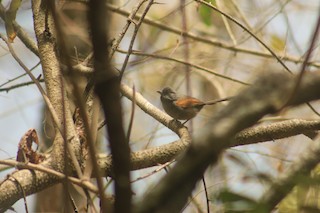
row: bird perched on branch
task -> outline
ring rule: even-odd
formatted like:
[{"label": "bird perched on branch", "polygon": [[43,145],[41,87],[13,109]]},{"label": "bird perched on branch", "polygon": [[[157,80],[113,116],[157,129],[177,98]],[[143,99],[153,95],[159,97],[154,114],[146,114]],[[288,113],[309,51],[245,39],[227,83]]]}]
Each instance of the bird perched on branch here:
[{"label": "bird perched on branch", "polygon": [[156,91],[161,94],[160,98],[163,108],[167,114],[171,116],[173,118],[179,120],[187,120],[187,121],[191,119],[197,115],[205,105],[213,105],[217,103],[230,100],[233,97],[230,97],[204,102],[196,98],[188,96],[181,96],[179,95],[169,87],[165,87],[162,91]]}]

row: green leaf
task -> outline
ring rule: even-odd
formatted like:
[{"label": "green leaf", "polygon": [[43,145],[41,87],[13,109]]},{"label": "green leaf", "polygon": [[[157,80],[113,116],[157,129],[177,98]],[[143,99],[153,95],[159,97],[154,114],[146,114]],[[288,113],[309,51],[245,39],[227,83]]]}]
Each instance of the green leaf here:
[{"label": "green leaf", "polygon": [[[211,9],[208,7],[202,4],[201,4],[199,8],[199,13],[200,17],[204,24],[208,25],[206,26],[211,26],[212,24],[211,13],[212,15],[212,9]],[[210,4],[215,5],[215,0],[208,0],[205,2],[212,3]]]},{"label": "green leaf", "polygon": [[277,51],[283,51],[285,49],[286,45],[286,43],[284,39],[279,36],[275,34],[272,34],[271,36],[271,40],[270,44],[273,49]]},{"label": "green leaf", "polygon": [[200,5],[199,12],[200,17],[203,23],[207,25],[207,26],[211,26],[212,24],[211,16],[211,12],[212,12],[210,8],[204,5]]}]

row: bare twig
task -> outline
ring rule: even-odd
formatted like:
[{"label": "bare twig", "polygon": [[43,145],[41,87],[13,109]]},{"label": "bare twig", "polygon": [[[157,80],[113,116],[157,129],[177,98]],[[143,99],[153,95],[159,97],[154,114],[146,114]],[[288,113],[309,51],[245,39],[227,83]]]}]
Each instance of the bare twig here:
[{"label": "bare twig", "polygon": [[228,18],[228,19],[236,24],[248,33],[264,47],[270,52],[273,57],[277,59],[277,60],[285,69],[287,71],[290,73],[292,73],[292,71],[287,67],[279,56],[265,43],[246,27],[239,22],[231,16],[225,13],[214,6],[212,4],[202,0],[195,0],[195,1],[207,6],[212,9],[218,12],[224,16]]},{"label": "bare twig", "polygon": [[30,212],[28,211],[28,207],[26,198],[26,194],[24,189],[21,185],[20,183],[14,176],[10,175],[7,177],[7,179],[12,181],[18,185],[22,193],[24,202],[25,209],[26,213]]},{"label": "bare twig", "polygon": [[25,71],[36,85],[44,100],[50,112],[53,119],[54,123],[62,134],[63,131],[62,128],[61,123],[56,112],[44,90],[40,84],[38,80],[32,73],[24,64],[19,58],[16,54],[11,45],[7,40],[1,33],[0,35],[1,39],[6,42],[7,45],[11,54],[14,58]]},{"label": "bare twig", "polygon": [[120,43],[122,40],[130,25],[133,21],[137,13],[140,8],[147,0],[140,0],[137,5],[133,8],[127,19],[127,23],[126,24],[123,28],[118,37],[113,43],[110,53],[110,59],[113,56]]},{"label": "bare twig", "polygon": [[159,166],[158,168],[147,174],[139,177],[136,179],[130,182],[133,183],[146,178],[162,170],[163,169],[164,169],[168,166],[174,162],[174,160],[173,160],[171,161],[170,161],[166,163],[163,163],[165,164]]},{"label": "bare twig", "polygon": [[135,87],[134,85],[132,89],[133,91],[133,95],[131,111],[130,119],[127,132],[127,141],[129,144],[130,140],[130,137],[133,125],[134,115],[136,102],[135,97]]},{"label": "bare twig", "polygon": [[[272,54],[259,51],[253,49],[237,47],[228,43],[221,41],[205,38],[202,36],[197,36],[196,34],[188,32],[189,33],[185,33],[186,36],[196,41],[226,49],[235,52],[249,54],[266,58],[275,58]],[[183,33],[181,29],[171,26],[169,26],[158,21],[153,20],[147,17],[144,20],[145,23],[159,28],[165,31],[167,31],[178,35],[182,35]],[[126,16],[130,14],[128,11],[118,8],[115,6],[111,4],[107,4],[106,6],[109,10],[122,15]],[[284,61],[290,61],[296,63],[303,63],[303,60],[299,57],[292,56],[286,55],[281,55],[280,58]],[[314,62],[309,62],[308,65],[315,67],[320,68],[320,63]],[[138,19],[142,16],[138,15],[134,19]]]},{"label": "bare twig", "polygon": [[302,65],[298,76],[297,77],[296,83],[294,89],[293,87],[292,93],[288,96],[287,103],[286,103],[283,105],[286,106],[286,104],[291,101],[291,100],[296,93],[299,88],[300,85],[304,74],[305,74],[307,66],[308,63],[314,48],[315,43],[317,40],[320,28],[320,11],[319,11],[317,23],[313,34],[311,40],[310,45]]},{"label": "bare twig", "polygon": [[[7,87],[3,88],[0,88],[0,92],[9,92],[11,90],[27,86],[32,85],[36,84],[34,83],[36,82],[30,81],[22,83],[21,83]],[[44,82],[44,80],[43,79],[39,79],[39,82]]]},{"label": "bare twig", "polygon": [[205,180],[205,176],[202,176],[202,180],[205,194],[207,207],[207,213],[210,213],[210,203],[209,196],[207,190],[206,181]]},{"label": "bare twig", "polygon": [[[149,53],[145,53],[138,51],[133,51],[132,54],[136,55],[149,57],[166,60],[173,61],[179,63],[201,70],[205,72],[216,76],[225,79],[230,80],[230,81],[244,85],[249,85],[251,84],[232,78],[227,76],[219,73],[211,69],[198,65],[178,59],[162,55],[151,54]],[[122,50],[118,50],[120,49],[116,50],[121,53],[127,54],[127,52]]]},{"label": "bare twig", "polygon": [[[201,138],[195,139],[195,142],[190,145],[185,153],[177,162],[168,175],[163,178],[152,190],[145,194],[144,198],[137,205],[137,212],[154,212],[158,211],[169,212],[176,212],[182,209],[196,184],[202,176],[209,165],[215,164],[218,160],[221,152],[232,144],[234,136],[242,130],[249,127],[257,122],[264,115],[276,112],[283,103],[283,97],[290,92],[294,85],[294,79],[286,74],[281,73],[268,73],[268,76],[264,76],[251,87],[246,89],[234,99],[222,110],[212,118],[211,123],[202,129],[198,133]],[[306,74],[303,79],[301,86],[295,97],[290,104],[294,106],[302,103],[320,98],[320,94],[318,93],[320,82],[320,72],[316,72]],[[148,201],[152,200],[154,202],[145,202]],[[173,190],[177,188],[181,190]]]},{"label": "bare twig", "polygon": [[88,180],[82,180],[77,178],[71,177],[52,169],[44,166],[42,165],[30,163],[25,164],[14,160],[0,160],[0,164],[16,167],[18,166],[19,168],[23,169],[27,169],[39,171],[56,176],[58,178],[61,180],[65,179],[66,177],[70,180],[69,181],[81,187],[83,187],[89,190],[94,193],[98,193],[98,191],[97,187]]},{"label": "bare twig", "polygon": [[130,56],[132,52],[133,47],[135,40],[136,37],[140,28],[141,24],[142,24],[145,17],[152,5],[154,1],[155,0],[149,0],[149,2],[146,7],[142,15],[137,23],[135,23],[135,28],[129,45],[128,52],[123,63],[122,67],[120,71],[120,75],[119,77],[121,82],[121,80],[123,75],[129,60]]},{"label": "bare twig", "polygon": [[[0,88],[6,85],[7,84],[8,84],[26,75],[27,75],[29,74],[25,73],[23,74],[22,74],[12,79],[11,79],[4,83],[0,85]],[[30,71],[32,71],[36,68],[42,63],[40,62],[37,63],[37,64],[30,69]],[[41,80],[37,78],[39,81]]]},{"label": "bare twig", "polygon": [[[230,36],[231,40],[233,44],[234,45],[236,46],[237,45],[237,41],[235,37],[234,33],[233,33],[229,23],[228,22],[227,18],[223,15],[221,14],[222,19],[224,24],[229,36]],[[220,11],[222,6],[221,4],[222,4],[221,0],[217,0],[216,2],[217,8],[219,8]]]}]

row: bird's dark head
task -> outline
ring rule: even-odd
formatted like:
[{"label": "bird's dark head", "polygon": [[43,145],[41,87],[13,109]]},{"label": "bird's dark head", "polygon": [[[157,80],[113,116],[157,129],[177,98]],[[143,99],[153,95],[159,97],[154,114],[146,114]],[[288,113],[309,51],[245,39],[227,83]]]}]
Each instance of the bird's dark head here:
[{"label": "bird's dark head", "polygon": [[163,98],[171,100],[177,100],[177,96],[175,92],[169,87],[166,87],[161,90],[163,91],[157,91],[161,96],[161,98]]}]

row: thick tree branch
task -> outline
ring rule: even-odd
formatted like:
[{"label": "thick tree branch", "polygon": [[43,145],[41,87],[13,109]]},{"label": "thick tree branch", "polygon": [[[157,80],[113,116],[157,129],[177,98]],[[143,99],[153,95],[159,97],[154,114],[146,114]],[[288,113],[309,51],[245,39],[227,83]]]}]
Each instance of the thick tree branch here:
[{"label": "thick tree branch", "polygon": [[[304,132],[319,130],[320,128],[320,121],[311,121],[295,119],[293,120],[279,122],[272,124],[255,127],[244,130],[237,134],[231,146],[235,146],[253,144],[259,142],[268,141],[272,139],[277,139],[284,138],[300,134]],[[188,147],[190,141],[182,140],[181,140],[164,145],[140,151],[135,152],[131,154],[131,170],[135,170],[147,168],[168,162],[174,159]],[[60,182],[64,177],[54,174],[50,176],[44,176],[38,173],[40,175],[28,178],[25,175],[26,170],[22,170],[15,173],[23,173],[19,176],[24,177],[24,190],[29,194],[35,193],[44,188],[46,188],[55,183]],[[6,191],[7,197],[0,195],[0,206],[4,203],[9,203],[8,207],[22,197],[18,187],[16,188],[6,188],[9,183],[0,185],[0,191]],[[112,162],[111,155],[100,154],[98,158],[98,162],[101,173],[112,175]],[[45,178],[43,182],[43,186],[40,185],[36,188],[32,188],[33,181],[31,180],[34,178]],[[75,183],[81,184],[83,181],[74,179]],[[12,195],[13,193],[16,200],[8,200]],[[90,190],[98,190],[84,185],[82,185]],[[52,183],[49,186],[44,184],[48,182]],[[160,113],[166,116],[161,110]],[[8,164],[12,166],[17,164]],[[53,175],[57,175],[56,179]]]},{"label": "thick tree branch", "polygon": [[[56,54],[57,50],[57,45],[54,36],[55,30],[53,20],[44,1],[33,0],[32,3],[32,8],[34,16],[34,28],[38,42],[39,54],[43,71],[48,97],[57,114],[60,121],[65,119],[66,135],[70,140],[74,153],[78,156],[80,152],[80,146],[78,137],[77,137],[68,101],[66,91],[62,89],[63,81],[60,70],[60,65],[59,60]],[[54,143],[53,154],[55,157],[58,169],[58,170],[62,171],[64,164],[64,145],[63,140],[57,140],[63,143]],[[58,137],[61,137],[57,130]]]},{"label": "thick tree branch", "polygon": [[299,184],[299,177],[308,176],[313,169],[319,164],[320,160],[319,156],[320,154],[320,139],[311,144],[308,150],[304,151],[298,161],[294,162],[288,171],[285,172],[277,181],[273,183],[269,189],[262,197],[260,201],[263,206],[265,206],[266,210],[271,212],[276,206],[292,189],[295,185]]},{"label": "thick tree branch", "polygon": [[[6,210],[12,206],[16,201],[23,197],[23,193],[21,187],[23,188],[24,192],[28,195],[38,192],[57,183],[58,179],[53,175],[42,172],[31,170],[22,170],[11,174],[5,181],[2,182],[0,186],[1,190],[7,193],[1,193],[0,200],[0,211],[2,212]],[[14,181],[9,177],[12,176],[17,180]],[[19,182],[20,186],[15,182]]]},{"label": "thick tree branch", "polygon": [[[43,172],[38,171],[26,170],[17,170],[19,171],[14,171],[11,175],[19,182],[23,189],[26,195],[33,194],[42,190],[58,182],[58,178],[54,175]],[[6,209],[12,205],[18,200],[23,197],[23,195],[20,187],[8,178],[7,178],[0,183],[0,204],[1,208]],[[48,158],[48,159],[40,165],[51,168],[57,162],[52,162],[53,160],[52,158]],[[56,137],[54,143],[61,143],[63,142],[61,137]]]},{"label": "thick tree branch", "polygon": [[285,138],[302,134],[309,136],[310,133],[314,133],[320,129],[320,120],[311,120],[294,119],[286,121],[278,122],[266,125],[262,125],[244,130],[240,132],[235,136],[234,140],[231,145],[234,146],[245,145],[262,142],[275,140]]},{"label": "thick tree branch", "polygon": [[[107,37],[108,33],[107,26],[110,22],[105,7],[106,1],[95,1],[93,0],[89,2],[89,12],[88,17],[91,28],[94,60],[94,68],[95,72],[94,76],[95,88],[95,92],[100,100],[105,116],[109,138],[109,143],[111,148],[112,158],[114,165],[113,170],[115,182],[115,198],[114,211],[119,213],[124,212],[131,213],[131,204],[132,194],[130,182],[130,150],[124,132],[122,120],[122,109],[120,101],[120,82],[118,76],[114,74],[114,73],[109,62],[106,58],[108,55],[108,50]],[[107,212],[107,207],[102,198],[102,211]],[[100,193],[101,196],[104,195]]]},{"label": "thick tree branch", "polygon": [[[259,120],[264,115],[275,112],[282,107],[287,95],[291,93],[295,82],[293,78],[281,73],[268,73],[268,76],[263,76],[251,87],[245,90],[231,101],[225,108],[212,119],[209,125],[200,131],[201,138],[197,138],[187,150],[183,157],[179,160],[173,169],[163,179],[160,183],[147,193],[140,203],[138,203],[136,212],[177,212],[182,208],[193,189],[202,176],[208,166],[217,162],[221,152],[232,144],[232,138],[240,131],[251,126]],[[320,71],[306,74],[303,80],[300,88],[289,104],[292,105],[297,105],[320,98],[319,88],[320,88]]]},{"label": "thick tree branch", "polygon": [[[131,156],[131,170],[136,170],[150,167],[165,163],[172,160],[189,146],[191,140],[186,128],[179,125],[179,122],[175,122],[165,113],[154,106],[143,97],[140,93],[136,92],[136,102],[139,107],[147,113],[168,127],[180,136],[181,140],[164,145],[132,153]],[[262,125],[244,130],[238,133],[230,143],[228,147],[252,144],[265,141],[275,140],[309,132],[310,131],[315,131],[320,129],[320,120],[309,121],[307,120],[294,119],[292,120],[284,121],[266,125]],[[99,159],[98,162],[101,172],[111,175],[112,163],[111,155],[99,155]],[[36,192],[51,185],[43,185],[36,189],[32,189],[31,186],[33,184],[32,177],[24,179],[25,183],[29,182],[29,184],[23,185],[27,194],[31,194]],[[7,194],[15,194],[13,203],[22,197],[22,195],[19,191],[19,188],[8,188],[13,190],[11,191],[6,189],[7,185],[3,183],[0,187],[0,191],[6,191]],[[133,93],[132,89],[124,84],[121,84],[121,92],[130,99],[133,97]],[[52,176],[45,176],[45,178],[52,178],[55,180],[44,180],[43,183],[52,182],[51,183],[60,181]],[[0,205],[2,204],[1,199],[3,199],[3,203],[11,203],[0,195]],[[25,170],[17,171],[17,173],[23,173],[22,177],[24,177]]]},{"label": "thick tree branch", "polygon": [[[281,139],[302,134],[320,130],[320,120],[311,121],[296,119],[286,121],[280,122],[267,125],[262,125],[257,127],[253,127],[242,131],[236,135],[228,148],[245,145],[256,144],[256,143],[265,142],[278,139]],[[131,170],[137,170],[151,167],[166,163],[174,159],[178,155],[182,153],[189,145],[190,141],[181,139],[171,143],[148,149],[140,151],[134,152],[131,155],[131,163],[132,165]],[[100,154],[98,163],[100,166],[101,171],[111,175],[112,161],[110,155]]]}]

